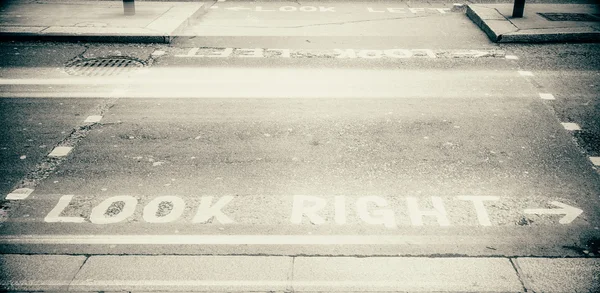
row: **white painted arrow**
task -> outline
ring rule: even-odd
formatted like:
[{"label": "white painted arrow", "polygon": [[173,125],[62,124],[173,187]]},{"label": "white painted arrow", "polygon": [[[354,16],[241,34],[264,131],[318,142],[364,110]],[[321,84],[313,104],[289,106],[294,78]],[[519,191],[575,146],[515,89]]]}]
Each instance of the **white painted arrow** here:
[{"label": "white painted arrow", "polygon": [[237,11],[244,10],[248,10],[251,8],[243,7],[228,7],[230,8],[226,8],[224,9]]},{"label": "white painted arrow", "polygon": [[456,52],[452,55],[467,56],[469,56],[474,58],[486,56],[487,55],[491,53],[487,51],[471,50],[469,51]]},{"label": "white painted arrow", "polygon": [[574,220],[583,212],[582,210],[562,203],[555,201],[549,203],[562,209],[525,209],[523,213],[530,214],[564,214],[565,216],[559,220],[559,224],[569,224]]}]

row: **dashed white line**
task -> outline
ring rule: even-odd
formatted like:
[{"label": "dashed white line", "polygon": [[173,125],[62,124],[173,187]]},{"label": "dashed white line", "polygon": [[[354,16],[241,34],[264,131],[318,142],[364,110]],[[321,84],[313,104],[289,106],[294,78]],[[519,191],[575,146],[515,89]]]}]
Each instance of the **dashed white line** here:
[{"label": "dashed white line", "polygon": [[518,60],[519,58],[518,56],[512,55],[505,55],[505,58],[511,60]]},{"label": "dashed white line", "polygon": [[518,73],[522,76],[534,76],[534,74],[530,71],[518,71]]},{"label": "dashed white line", "polygon": [[34,190],[35,189],[25,188],[20,188],[16,189],[7,195],[6,198],[8,200],[19,200],[26,199]]},{"label": "dashed white line", "polygon": [[555,96],[554,98],[553,94],[549,93],[539,93],[540,98],[546,100],[555,100]]},{"label": "dashed white line", "polygon": [[104,116],[98,115],[91,115],[93,116],[88,116],[84,122],[85,123],[95,123],[100,122],[103,117]]},{"label": "dashed white line", "polygon": [[57,147],[53,149],[53,151],[49,154],[47,155],[50,157],[62,157],[66,156],[71,152],[72,148],[73,147]]},{"label": "dashed white line", "polygon": [[581,130],[580,126],[576,123],[561,123],[566,130],[572,131],[576,131]]},{"label": "dashed white line", "polygon": [[161,56],[165,54],[166,52],[162,50],[157,50],[153,52],[152,55],[153,56]]}]

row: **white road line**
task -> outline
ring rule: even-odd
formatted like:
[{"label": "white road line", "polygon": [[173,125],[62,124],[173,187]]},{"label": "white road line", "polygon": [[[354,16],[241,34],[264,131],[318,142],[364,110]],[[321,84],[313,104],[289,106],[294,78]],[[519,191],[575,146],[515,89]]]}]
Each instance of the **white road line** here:
[{"label": "white road line", "polygon": [[577,131],[581,130],[581,127],[576,123],[561,123],[561,124],[566,130],[573,131]]},{"label": "white road line", "polygon": [[555,100],[555,96],[554,98],[553,94],[549,93],[539,93],[540,98],[546,100]]},{"label": "white road line", "polygon": [[165,54],[166,52],[162,50],[157,50],[153,52],[152,55],[153,56],[161,56]]},{"label": "white road line", "polygon": [[518,73],[522,76],[534,76],[534,74],[530,71],[518,71]]},{"label": "white road line", "polygon": [[511,60],[518,60],[519,58],[518,56],[512,55],[505,55],[505,58]]},{"label": "white road line", "polygon": [[8,200],[22,200],[27,198],[34,190],[35,189],[25,188],[20,188],[16,189],[7,195],[6,198]]},{"label": "white road line", "polygon": [[92,116],[88,116],[84,122],[85,123],[95,123],[100,122],[103,117],[104,116],[98,115],[90,115]]},{"label": "white road line", "polygon": [[50,157],[62,157],[66,156],[71,152],[72,148],[73,147],[62,147],[58,146],[60,147],[55,147],[51,153],[47,155]]},{"label": "white road line", "polygon": [[0,244],[72,245],[427,245],[432,243],[443,244],[482,244],[490,241],[485,237],[422,236],[380,235],[5,235],[0,237]]},{"label": "white road line", "polygon": [[596,166],[600,166],[600,157],[590,157],[590,161]]}]

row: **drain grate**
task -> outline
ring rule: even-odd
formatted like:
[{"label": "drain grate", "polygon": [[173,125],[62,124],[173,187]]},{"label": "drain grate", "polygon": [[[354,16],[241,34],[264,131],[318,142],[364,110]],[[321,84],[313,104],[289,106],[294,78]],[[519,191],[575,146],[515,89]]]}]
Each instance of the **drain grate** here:
[{"label": "drain grate", "polygon": [[65,71],[70,75],[85,76],[112,76],[127,73],[145,66],[144,62],[135,58],[118,56],[116,57],[94,58],[76,60],[66,65]]},{"label": "drain grate", "polygon": [[550,21],[579,21],[596,22],[600,21],[600,18],[595,16],[591,14],[579,13],[537,13]]}]

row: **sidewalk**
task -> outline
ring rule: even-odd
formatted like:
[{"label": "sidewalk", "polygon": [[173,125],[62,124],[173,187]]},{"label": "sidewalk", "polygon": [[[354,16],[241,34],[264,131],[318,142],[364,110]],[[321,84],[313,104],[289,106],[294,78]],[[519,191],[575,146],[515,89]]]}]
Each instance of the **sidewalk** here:
[{"label": "sidewalk", "polygon": [[132,16],[125,16],[122,2],[94,1],[95,2],[69,1],[62,2],[52,1],[20,2],[15,1],[3,5],[0,11],[0,38],[8,40],[86,41],[113,42],[164,43],[169,43],[177,33],[187,26],[190,19],[197,17],[205,12],[205,4],[197,2],[148,2],[136,1],[136,14]]},{"label": "sidewalk", "polygon": [[273,292],[511,292],[600,292],[600,259],[588,258],[514,258],[498,257],[476,258],[384,257],[309,257],[274,256],[114,256],[107,255],[89,256],[53,255],[1,255],[0,260],[0,271],[4,277],[0,282],[0,289],[12,291],[63,291],[90,292],[114,291],[145,292],[151,291],[172,292],[176,291],[199,292],[248,292],[252,291]]},{"label": "sidewalk", "polygon": [[550,42],[600,42],[600,10],[599,5],[567,4],[525,4],[524,18],[512,18],[513,4],[476,4],[468,6],[467,14],[489,37],[493,42],[512,42],[527,43]]}]

